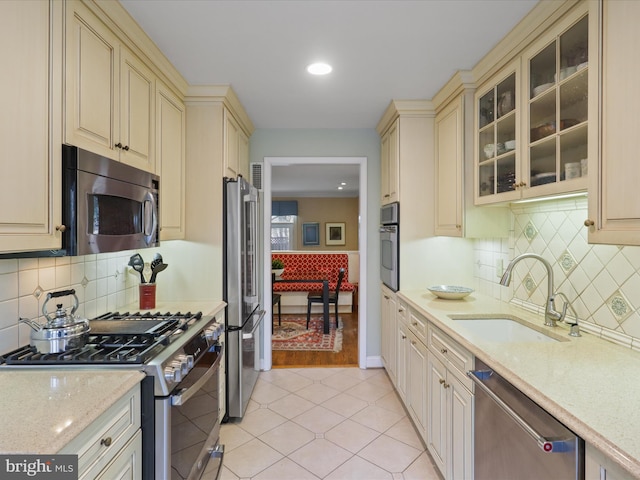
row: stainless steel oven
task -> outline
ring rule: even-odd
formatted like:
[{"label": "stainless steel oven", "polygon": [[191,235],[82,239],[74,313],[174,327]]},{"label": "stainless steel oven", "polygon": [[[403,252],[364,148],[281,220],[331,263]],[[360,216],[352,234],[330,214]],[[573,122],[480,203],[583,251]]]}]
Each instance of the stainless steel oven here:
[{"label": "stainless steel oven", "polygon": [[382,206],[380,216],[380,269],[381,281],[388,287],[394,291],[399,290],[399,203],[396,202]]},{"label": "stainless steel oven", "polygon": [[[206,469],[220,473],[225,448],[218,443],[220,426],[219,417],[220,400],[219,396],[220,364],[223,354],[221,345],[207,346],[205,339],[196,339],[186,346],[186,351],[201,356],[189,372],[168,396],[155,398],[155,431],[156,447],[155,474],[157,478],[177,480],[182,479],[199,479]],[[204,353],[197,353],[203,349]]]}]

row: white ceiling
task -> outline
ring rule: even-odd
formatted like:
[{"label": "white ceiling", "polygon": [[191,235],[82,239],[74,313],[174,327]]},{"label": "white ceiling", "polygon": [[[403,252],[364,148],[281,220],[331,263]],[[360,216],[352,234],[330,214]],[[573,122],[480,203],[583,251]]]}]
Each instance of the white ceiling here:
[{"label": "white ceiling", "polygon": [[[256,128],[374,128],[391,100],[430,99],[458,69],[471,69],[536,4],[537,0],[121,0],[122,4],[191,85],[231,84]],[[306,73],[306,65],[320,59],[333,65],[334,71],[326,77],[314,77]],[[334,185],[338,178],[330,178],[329,185]]]},{"label": "white ceiling", "polygon": [[359,165],[330,165],[306,164],[304,165],[273,166],[271,183],[272,195],[280,197],[357,197],[359,193]]}]

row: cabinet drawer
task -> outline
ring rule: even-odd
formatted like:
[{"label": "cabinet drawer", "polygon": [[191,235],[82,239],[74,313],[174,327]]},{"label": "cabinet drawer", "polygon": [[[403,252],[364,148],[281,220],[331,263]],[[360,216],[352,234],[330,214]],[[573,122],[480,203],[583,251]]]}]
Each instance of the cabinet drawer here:
[{"label": "cabinet drawer", "polygon": [[141,418],[140,403],[140,386],[138,385],[132,389],[101,415],[80,435],[70,442],[60,453],[78,454],[78,468],[79,478],[94,478],[94,474],[98,473],[113,459],[140,427]]},{"label": "cabinet drawer", "polygon": [[409,328],[416,336],[419,340],[426,344],[427,336],[427,320],[410,310],[409,312]]},{"label": "cabinet drawer", "polygon": [[429,324],[428,333],[428,347],[433,354],[451,367],[449,370],[456,375],[461,382],[470,390],[473,391],[473,382],[467,376],[466,372],[473,369],[473,355],[464,348],[435,326]]}]

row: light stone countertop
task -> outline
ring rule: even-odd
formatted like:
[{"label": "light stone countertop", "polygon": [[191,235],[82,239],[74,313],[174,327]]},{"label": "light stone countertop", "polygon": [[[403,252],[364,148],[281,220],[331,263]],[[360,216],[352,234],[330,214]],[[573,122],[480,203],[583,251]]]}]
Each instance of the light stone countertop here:
[{"label": "light stone countertop", "polygon": [[[568,326],[562,325],[556,328],[542,326],[545,318],[521,308],[474,292],[463,300],[443,300],[426,291],[398,291],[399,297],[488,365],[581,437],[610,457],[636,477],[640,479],[640,383],[637,378],[640,371],[640,354],[583,332],[583,337],[568,337]],[[526,343],[507,343],[489,342],[458,325],[449,315],[496,314],[512,315],[568,339],[564,342]]]},{"label": "light stone countertop", "polygon": [[107,369],[27,369],[0,369],[0,391],[2,391],[0,426],[0,453],[5,454],[53,454],[58,452],[84,430],[106,410],[144,378],[144,374],[140,371],[129,369],[125,370]]}]

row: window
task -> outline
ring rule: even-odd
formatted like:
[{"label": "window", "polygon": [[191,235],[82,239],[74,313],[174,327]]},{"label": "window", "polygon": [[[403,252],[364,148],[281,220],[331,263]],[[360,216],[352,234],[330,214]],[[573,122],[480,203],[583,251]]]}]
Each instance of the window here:
[{"label": "window", "polygon": [[293,250],[295,243],[295,235],[296,215],[284,215],[282,216],[272,215],[271,220],[271,251]]}]

